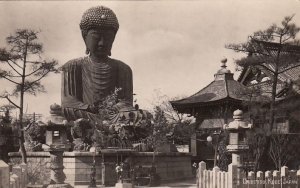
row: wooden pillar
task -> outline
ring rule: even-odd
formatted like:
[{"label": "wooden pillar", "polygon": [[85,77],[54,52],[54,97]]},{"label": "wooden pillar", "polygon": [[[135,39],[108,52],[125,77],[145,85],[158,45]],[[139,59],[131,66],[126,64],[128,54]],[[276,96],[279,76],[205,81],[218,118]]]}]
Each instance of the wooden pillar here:
[{"label": "wooden pillar", "polygon": [[255,173],[252,171],[251,170],[248,174],[248,180],[250,180],[246,183],[246,187],[249,188],[256,188],[256,185],[252,182],[255,181]]},{"label": "wooden pillar", "polygon": [[285,182],[288,177],[288,167],[284,166],[282,168],[281,166],[281,171],[280,175],[281,179],[281,188],[285,188],[286,187],[287,188],[288,186],[282,183]]},{"label": "wooden pillar", "polygon": [[102,154],[102,158],[101,161],[102,159],[101,166],[101,178],[102,184],[101,182],[102,186],[105,186],[105,160],[103,152]]},{"label": "wooden pillar", "polygon": [[213,182],[213,188],[219,188],[217,187],[218,185],[218,174],[220,170],[220,168],[216,166],[214,167],[212,173],[213,171],[213,179],[212,184]]},{"label": "wooden pillar", "polygon": [[266,171],[265,174],[265,179],[266,183],[265,188],[273,188],[272,181],[273,178],[272,175],[271,171]]},{"label": "wooden pillar", "polygon": [[297,185],[296,180],[297,182],[297,172],[294,170],[290,170],[289,172],[289,176],[291,181],[290,184],[290,188],[298,188]]},{"label": "wooden pillar", "polygon": [[273,188],[280,188],[281,187],[280,183],[281,179],[280,176],[280,172],[278,171],[273,171]]},{"label": "wooden pillar", "polygon": [[298,170],[296,174],[297,178],[297,187],[300,187],[300,170]]},{"label": "wooden pillar", "polygon": [[262,171],[258,171],[257,174],[257,178],[256,179],[257,181],[258,179],[256,188],[264,188],[264,182],[263,184],[264,176],[264,175]]},{"label": "wooden pillar", "polygon": [[205,188],[205,183],[204,170],[206,170],[206,163],[202,161],[199,163],[199,166],[197,172],[197,187],[200,188]]}]

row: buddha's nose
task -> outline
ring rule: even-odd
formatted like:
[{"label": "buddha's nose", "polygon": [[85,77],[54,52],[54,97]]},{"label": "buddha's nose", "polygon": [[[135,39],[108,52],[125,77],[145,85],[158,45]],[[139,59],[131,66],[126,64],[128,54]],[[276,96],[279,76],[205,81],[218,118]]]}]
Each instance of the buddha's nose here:
[{"label": "buddha's nose", "polygon": [[104,46],[104,37],[103,38],[102,36],[98,42],[99,47],[100,46]]}]

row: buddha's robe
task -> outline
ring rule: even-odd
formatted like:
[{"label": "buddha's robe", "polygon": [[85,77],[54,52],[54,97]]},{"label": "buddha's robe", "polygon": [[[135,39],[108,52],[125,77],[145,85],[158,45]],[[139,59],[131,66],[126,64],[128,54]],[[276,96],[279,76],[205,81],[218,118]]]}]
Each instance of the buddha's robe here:
[{"label": "buddha's robe", "polygon": [[132,70],[129,66],[118,60],[108,58],[107,63],[95,63],[91,61],[89,57],[85,57],[68,61],[62,68],[63,71],[62,76],[62,105],[64,116],[69,120],[75,120],[81,118],[86,118],[95,121],[99,121],[98,116],[89,110],[91,106],[96,106],[104,100],[107,96],[112,94],[115,90],[115,88],[122,88],[118,93],[118,99],[125,101],[132,107],[133,95]]}]

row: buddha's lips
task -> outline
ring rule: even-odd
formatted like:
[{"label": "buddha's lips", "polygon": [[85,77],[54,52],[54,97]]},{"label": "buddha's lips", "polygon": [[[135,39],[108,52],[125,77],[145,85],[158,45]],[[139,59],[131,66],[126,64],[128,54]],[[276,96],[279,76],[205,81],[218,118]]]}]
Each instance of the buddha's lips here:
[{"label": "buddha's lips", "polygon": [[107,52],[108,50],[108,48],[106,47],[98,47],[97,50],[99,52]]}]

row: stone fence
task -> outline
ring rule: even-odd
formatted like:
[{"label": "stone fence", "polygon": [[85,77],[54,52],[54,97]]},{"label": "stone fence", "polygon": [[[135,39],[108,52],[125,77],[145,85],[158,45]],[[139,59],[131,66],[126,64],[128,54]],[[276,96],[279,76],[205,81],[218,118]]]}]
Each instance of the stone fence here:
[{"label": "stone fence", "polygon": [[[63,171],[66,176],[65,182],[72,186],[89,185],[91,177],[91,171],[94,159],[95,159],[96,171],[96,182],[98,186],[103,184],[109,186],[115,185],[117,181],[117,174],[115,169],[117,164],[131,158],[131,168],[136,170],[140,167],[147,169],[152,166],[153,158],[153,152],[130,152],[126,150],[102,150],[102,152],[96,154],[92,152],[64,152],[63,157],[63,164],[64,168]],[[167,153],[155,152],[155,162],[156,172],[159,176],[161,182],[169,182],[182,179],[188,179],[193,177],[191,166],[191,155],[188,153]],[[49,152],[27,152],[28,177],[28,183],[34,184],[41,184],[45,185],[50,183],[50,156]],[[15,152],[9,154],[11,164],[18,165],[21,161],[21,156],[19,152]]]},{"label": "stone fence", "polygon": [[21,165],[11,167],[7,164],[4,161],[0,160],[0,188],[25,188],[27,185],[27,165],[25,164],[19,164]]},{"label": "stone fence", "polygon": [[211,170],[206,170],[206,162],[200,162],[197,174],[197,187],[200,188],[300,188],[300,170],[297,171],[293,170],[289,170],[286,166],[282,167],[280,171],[267,171],[265,172],[259,171],[256,173],[252,172],[246,173],[239,169],[237,165],[230,164],[228,167],[228,172],[222,171],[217,167],[215,167]]}]

